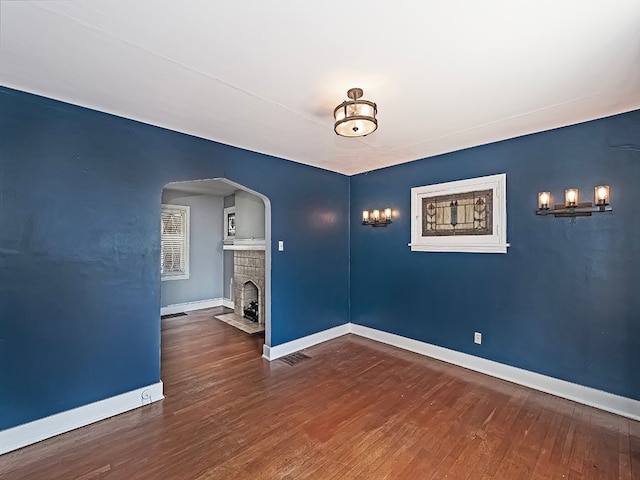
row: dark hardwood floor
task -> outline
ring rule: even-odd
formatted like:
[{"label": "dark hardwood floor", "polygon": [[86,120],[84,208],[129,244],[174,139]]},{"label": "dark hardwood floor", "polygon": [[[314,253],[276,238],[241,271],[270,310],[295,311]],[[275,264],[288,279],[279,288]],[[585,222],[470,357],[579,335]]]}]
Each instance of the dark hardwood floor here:
[{"label": "dark hardwood floor", "polygon": [[311,358],[290,366],[281,361],[267,362],[261,358],[262,341],[213,318],[216,309],[162,321],[162,371],[166,400],[1,456],[0,473],[2,480],[25,479],[321,479],[507,479],[640,479],[640,423],[351,335],[305,350]]}]

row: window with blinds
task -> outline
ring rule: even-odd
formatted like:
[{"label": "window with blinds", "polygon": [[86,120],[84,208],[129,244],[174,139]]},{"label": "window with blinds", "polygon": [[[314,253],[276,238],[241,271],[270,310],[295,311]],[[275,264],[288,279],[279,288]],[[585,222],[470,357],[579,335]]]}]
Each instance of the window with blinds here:
[{"label": "window with blinds", "polygon": [[162,205],[161,216],[161,276],[162,280],[172,280],[185,279],[189,278],[189,207],[176,205]]}]

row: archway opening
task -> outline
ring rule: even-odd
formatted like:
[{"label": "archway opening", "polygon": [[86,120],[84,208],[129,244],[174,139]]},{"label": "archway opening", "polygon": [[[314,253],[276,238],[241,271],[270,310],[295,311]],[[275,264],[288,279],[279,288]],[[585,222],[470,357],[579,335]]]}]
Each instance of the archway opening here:
[{"label": "archway opening", "polygon": [[[191,311],[220,306],[232,309],[234,313],[247,317],[245,310],[250,311],[249,316],[257,317],[257,322],[264,330],[264,344],[269,348],[271,340],[271,203],[265,195],[224,178],[213,178],[169,183],[162,190],[162,216],[166,212],[187,211],[183,221],[189,223],[185,227],[184,238],[170,238],[163,228],[161,243],[161,316],[187,314]],[[160,222],[172,227],[171,232],[179,231],[175,217],[169,222]],[[164,266],[164,258],[171,259],[171,265]],[[183,263],[175,259],[181,256],[185,257]],[[177,240],[182,242],[182,247],[176,245]],[[252,279],[247,273],[257,274]],[[169,249],[172,255],[164,255]],[[248,281],[254,286],[245,286]],[[177,265],[179,272],[173,268]]]}]

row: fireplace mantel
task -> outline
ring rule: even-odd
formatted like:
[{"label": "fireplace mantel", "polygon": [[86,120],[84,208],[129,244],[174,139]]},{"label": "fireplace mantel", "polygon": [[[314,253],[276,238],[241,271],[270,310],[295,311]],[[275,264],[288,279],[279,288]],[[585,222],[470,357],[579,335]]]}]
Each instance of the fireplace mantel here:
[{"label": "fireplace mantel", "polygon": [[232,242],[234,243],[223,244],[223,250],[262,250],[262,251],[266,250],[266,243],[264,239],[237,239]]},{"label": "fireplace mantel", "polygon": [[259,250],[263,251],[266,250],[266,246],[264,244],[262,245],[239,245],[231,244],[229,245],[223,245],[223,250],[234,250],[238,251],[255,250]]}]

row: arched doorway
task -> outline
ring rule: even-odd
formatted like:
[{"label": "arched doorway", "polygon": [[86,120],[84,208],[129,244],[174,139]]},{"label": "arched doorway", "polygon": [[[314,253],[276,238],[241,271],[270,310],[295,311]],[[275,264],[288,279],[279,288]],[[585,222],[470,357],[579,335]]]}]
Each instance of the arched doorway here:
[{"label": "arched doorway", "polygon": [[[214,178],[170,183],[164,186],[162,193],[162,216],[167,212],[182,216],[184,222],[190,222],[183,233],[175,227],[177,218],[171,218],[171,222],[162,220],[164,239],[170,227],[184,236],[165,240],[161,249],[161,268],[163,272],[161,286],[161,315],[170,314],[221,305],[238,310],[237,305],[241,305],[240,309],[244,314],[243,293],[242,285],[236,285],[234,277],[239,251],[241,256],[263,256],[264,280],[252,282],[258,290],[257,305],[258,321],[264,324],[264,343],[268,348],[271,344],[271,203],[265,195],[224,178]],[[208,239],[215,247],[212,252],[207,252],[206,261],[196,257],[203,256],[201,244]],[[205,277],[197,272],[203,268],[203,263],[221,270]],[[181,255],[185,255],[186,270],[182,268]],[[165,270],[164,257],[172,260]],[[208,224],[209,233],[204,232],[203,224]],[[167,271],[175,267],[177,271]],[[209,285],[206,290],[202,285]]]}]

